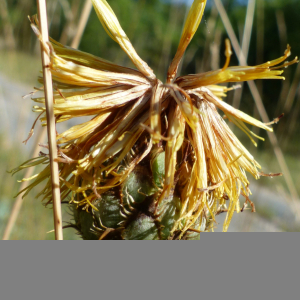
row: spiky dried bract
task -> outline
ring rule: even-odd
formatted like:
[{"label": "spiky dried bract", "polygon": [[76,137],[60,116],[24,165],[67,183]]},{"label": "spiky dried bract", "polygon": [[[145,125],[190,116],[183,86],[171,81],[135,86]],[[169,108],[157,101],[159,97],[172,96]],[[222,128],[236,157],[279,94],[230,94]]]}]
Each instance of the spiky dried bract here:
[{"label": "spiky dried bract", "polygon": [[92,0],[95,9],[99,19],[103,26],[106,31],[111,38],[118,43],[139,70],[141,72],[146,76],[152,81],[156,79],[156,78],[151,68],[139,57],[131,43],[119,23],[118,19],[109,5],[106,0]]},{"label": "spiky dried bract", "polygon": [[[126,216],[139,202],[132,192],[128,192],[127,185],[130,174],[135,174],[140,166],[153,174],[149,178],[155,188],[151,195],[145,194],[143,186],[136,185],[134,189],[152,199],[148,207],[147,222],[151,213],[155,224],[163,224],[159,218],[164,210],[164,203],[169,203],[173,199],[180,202],[179,213],[173,221],[167,238],[174,237],[182,238],[189,231],[197,232],[213,228],[212,224],[203,227],[203,220],[215,220],[215,216],[221,212],[227,211],[227,216],[222,229],[227,230],[234,211],[241,211],[239,196],[243,194],[248,202],[250,191],[246,171],[258,179],[261,174],[258,170],[260,166],[232,132],[217,110],[222,110],[227,118],[247,134],[256,146],[253,136],[260,139],[247,127],[245,123],[271,131],[270,124],[265,124],[232,107],[221,99],[237,85],[229,88],[219,83],[238,82],[257,79],[282,79],[283,68],[298,61],[284,62],[290,54],[290,46],[282,57],[258,66],[228,67],[231,54],[230,42],[226,41],[226,63],[222,69],[201,74],[188,75],[175,78],[179,63],[185,50],[198,27],[206,4],[205,0],[194,1],[188,16],[176,55],[169,69],[167,83],[164,84],[157,79],[148,66],[137,54],[120,25],[113,11],[105,0],[93,0],[94,7],[102,24],[111,37],[117,41],[139,70],[123,67],[80,51],[66,47],[52,40],[52,45],[44,45],[48,50],[51,60],[50,68],[52,72],[55,91],[54,114],[58,123],[80,116],[92,116],[91,120],[75,126],[57,135],[61,184],[61,197],[63,201],[70,197],[70,202],[87,211],[97,211],[99,202],[112,192],[119,197],[120,213]],[[34,181],[27,189],[26,194],[33,187],[46,179],[49,179],[41,193],[47,201],[51,203],[51,190],[49,164],[43,171],[33,177]],[[35,98],[35,111],[41,113],[45,111],[43,98]],[[39,163],[45,164],[48,155],[44,157],[27,162],[17,170]],[[163,169],[157,167],[157,159],[163,153]],[[124,236],[135,236],[120,224],[120,230],[124,228]],[[32,23],[35,33],[39,36],[38,27]],[[41,120],[45,126],[46,118],[43,114]],[[136,220],[129,227],[135,228]],[[128,202],[127,209],[123,201]]]},{"label": "spiky dried bract", "polygon": [[181,38],[179,44],[177,51],[168,71],[167,82],[171,83],[175,77],[178,69],[179,64],[182,58],[187,47],[192,39],[194,35],[197,30],[202,18],[206,4],[206,0],[195,0],[193,3],[186,20]]}]

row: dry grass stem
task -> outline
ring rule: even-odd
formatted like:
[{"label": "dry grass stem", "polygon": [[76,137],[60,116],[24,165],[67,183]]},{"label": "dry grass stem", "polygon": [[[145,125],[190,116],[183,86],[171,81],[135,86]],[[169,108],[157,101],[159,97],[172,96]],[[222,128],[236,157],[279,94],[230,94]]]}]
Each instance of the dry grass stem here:
[{"label": "dry grass stem", "polygon": [[56,160],[57,156],[56,132],[55,125],[55,120],[53,110],[53,98],[52,75],[50,69],[49,70],[50,60],[49,56],[46,52],[47,43],[49,39],[48,36],[48,30],[47,15],[46,4],[45,0],[38,0],[38,9],[40,25],[41,39],[42,64],[43,68],[44,87],[47,122],[47,128],[49,148],[52,187],[53,209],[54,218],[55,238],[57,240],[63,240],[61,204],[60,195],[59,170],[58,165]]},{"label": "dry grass stem", "polygon": [[80,18],[77,28],[76,33],[72,41],[71,46],[73,48],[77,49],[81,40],[82,35],[86,26],[90,13],[92,9],[92,5],[91,0],[86,0]]},{"label": "dry grass stem", "polygon": [[[8,240],[10,236],[15,224],[23,204],[23,198],[21,194],[19,194],[16,199],[14,204],[2,238],[4,240]],[[79,28],[71,44],[71,48],[77,48],[80,42],[85,27],[88,20],[89,15],[92,8],[92,4],[90,0],[87,0],[79,20],[78,28]],[[36,140],[39,141],[44,141],[46,133],[46,129],[44,127],[43,130],[39,131]],[[33,152],[32,158],[36,157],[39,153],[40,149],[40,144],[37,142]],[[34,171],[35,167],[33,166],[27,170],[25,174],[25,178],[30,178]],[[19,192],[25,190],[29,184],[30,181],[23,181],[20,187]],[[24,98],[35,93],[39,90],[43,90],[43,87],[23,97]]]}]

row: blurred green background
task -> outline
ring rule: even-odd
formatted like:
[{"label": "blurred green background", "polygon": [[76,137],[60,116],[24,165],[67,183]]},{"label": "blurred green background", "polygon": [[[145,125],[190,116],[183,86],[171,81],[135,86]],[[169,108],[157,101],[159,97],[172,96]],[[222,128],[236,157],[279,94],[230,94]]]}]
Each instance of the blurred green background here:
[{"label": "blurred green background", "polygon": [[[26,138],[36,116],[31,111],[32,103],[29,96],[23,100],[22,96],[30,93],[34,87],[38,87],[37,78],[41,69],[39,44],[30,27],[27,16],[37,14],[36,0],[0,0],[0,140],[1,144],[0,161],[0,236],[2,236],[20,186],[17,181],[23,178],[25,172],[12,176],[6,172],[32,157],[38,142],[46,142],[40,137],[38,125],[35,134],[26,145],[21,142]],[[282,151],[295,188],[291,195],[291,189],[287,185],[284,177],[266,178],[251,183],[253,192],[251,199],[256,205],[257,213],[245,212],[235,216],[229,231],[300,231],[300,204],[298,195],[300,194],[300,141],[299,137],[300,97],[299,81],[300,77],[300,64],[289,67],[285,72],[286,81],[257,81],[256,83],[268,115],[271,120],[284,113],[285,117],[273,127],[278,139],[278,146]],[[247,61],[250,66],[280,57],[289,43],[292,48],[292,57],[300,54],[300,0],[221,0],[239,42],[243,46],[243,50],[249,53]],[[123,28],[140,56],[150,65],[161,80],[165,80],[168,66],[175,54],[183,26],[191,1],[177,0],[108,0]],[[180,70],[180,74],[198,73],[222,67],[224,63],[224,41],[228,36],[214,0],[209,0],[203,19],[195,36],[187,50]],[[54,233],[48,233],[53,227],[52,212],[50,207],[45,208],[39,199],[35,199],[36,189],[26,197],[11,235],[10,239],[54,239]],[[78,29],[78,24],[85,4],[85,0],[48,0],[48,17],[51,37],[67,45],[71,45]],[[86,51],[119,64],[132,67],[132,63],[116,43],[109,38],[97,18],[96,14],[92,9],[79,46],[80,50]],[[261,166],[264,173],[277,173],[281,170],[272,145],[264,131],[253,128],[254,132],[267,139],[263,142],[259,141],[257,149],[253,146],[247,137],[237,129],[233,128],[234,132],[249,149]],[[226,101],[260,120],[259,114],[247,84],[240,91],[230,92]],[[65,229],[65,239],[78,239],[73,229]],[[69,222],[68,206],[64,205],[63,220]],[[239,65],[235,53],[231,61],[231,65]],[[216,230],[220,230],[221,226],[216,224]],[[222,215],[218,221],[222,223]]]}]

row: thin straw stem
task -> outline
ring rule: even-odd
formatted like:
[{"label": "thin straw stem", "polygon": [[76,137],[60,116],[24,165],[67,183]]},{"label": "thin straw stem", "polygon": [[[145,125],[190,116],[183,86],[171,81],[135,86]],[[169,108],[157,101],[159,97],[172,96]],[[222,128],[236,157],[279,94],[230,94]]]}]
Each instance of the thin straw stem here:
[{"label": "thin straw stem", "polygon": [[[42,45],[41,46],[42,64],[43,68],[44,88],[46,109],[47,121],[47,128],[49,149],[51,173],[52,187],[53,211],[54,218],[55,240],[63,240],[62,222],[61,203],[60,196],[59,173],[58,163],[55,161],[57,157],[56,130],[55,125],[55,121],[53,109],[53,96],[52,77],[50,69],[49,70],[50,59],[48,55]],[[47,17],[46,4],[46,0],[37,0],[38,6],[38,12],[42,39],[45,43],[49,42],[48,31]]]},{"label": "thin straw stem", "polygon": [[248,0],[247,10],[243,36],[242,45],[242,51],[247,61],[249,51],[251,35],[252,33],[253,24],[255,8],[256,1],[254,0]]},{"label": "thin straw stem", "polygon": [[76,32],[76,34],[71,44],[71,47],[74,48],[78,48],[80,41],[88,20],[89,18],[90,13],[92,9],[92,4],[91,0],[86,0],[85,4],[84,5],[82,13],[80,17],[79,23]]},{"label": "thin straw stem", "polygon": [[[298,217],[300,217],[300,212],[298,206],[296,206],[297,200],[299,197],[290,173],[277,139],[277,138],[274,132],[267,132],[268,136],[273,147],[275,154],[284,177],[291,195],[292,201],[295,207],[296,212]],[[226,30],[229,36],[233,46],[235,52],[238,58],[240,65],[247,65],[246,60],[242,52],[239,44],[227,14],[221,1],[219,0],[214,0],[216,6],[218,10]],[[255,83],[249,80],[248,85],[254,99],[260,115],[264,123],[269,123],[270,121],[267,114],[265,109],[260,95]]]},{"label": "thin straw stem", "polygon": [[[248,60],[248,56],[251,37],[253,24],[255,5],[256,1],[254,0],[255,1],[248,0],[248,3],[246,15],[244,30],[242,44],[242,52],[244,56],[246,61]],[[232,105],[233,107],[238,108],[239,108],[241,100],[243,89],[243,84],[242,84],[240,89],[237,89],[234,94]]]},{"label": "thin straw stem", "polygon": [[[5,240],[9,239],[19,214],[21,208],[23,204],[23,199],[21,194],[16,199],[14,204],[7,224],[2,239]],[[82,13],[80,18],[78,27],[82,28],[83,30],[86,26],[87,20],[88,22],[89,13],[87,13],[87,9],[84,9]],[[72,48],[77,48],[79,44],[82,37],[83,31],[79,30],[74,38],[72,42]],[[43,127],[41,131],[39,131],[36,140],[42,142],[44,141],[46,132],[46,128]],[[40,149],[38,142],[37,141],[35,148],[34,148],[32,157],[36,157],[39,153]],[[27,171],[24,178],[29,178],[33,174],[35,167],[30,167]],[[29,181],[24,181],[21,185],[19,191],[23,190],[29,185]],[[87,3],[90,3],[90,11],[92,7],[90,0],[86,0],[85,7],[87,6]]]}]

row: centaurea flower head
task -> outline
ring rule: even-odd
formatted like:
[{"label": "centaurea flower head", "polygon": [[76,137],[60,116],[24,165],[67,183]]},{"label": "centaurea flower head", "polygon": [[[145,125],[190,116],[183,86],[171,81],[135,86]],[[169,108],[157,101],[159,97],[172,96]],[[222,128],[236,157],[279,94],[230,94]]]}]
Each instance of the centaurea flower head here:
[{"label": "centaurea flower head", "polygon": [[[55,91],[54,96],[54,112],[57,123],[83,116],[91,116],[90,120],[57,134],[62,200],[68,199],[78,207],[94,214],[100,209],[96,205],[108,193],[112,192],[119,197],[125,219],[116,227],[126,229],[126,215],[132,206],[136,211],[136,200],[128,194],[126,183],[133,172],[152,174],[148,179],[153,187],[153,193],[144,193],[150,200],[153,218],[159,218],[164,202],[168,199],[177,199],[180,205],[177,218],[172,224],[168,238],[177,237],[182,238],[190,230],[198,232],[211,229],[216,215],[225,211],[227,216],[222,229],[227,230],[234,211],[240,212],[242,208],[239,201],[240,194],[250,203],[249,197],[250,193],[247,172],[257,179],[261,176],[260,166],[231,130],[223,117],[219,114],[218,109],[222,111],[228,120],[236,125],[247,134],[256,146],[255,138],[259,138],[245,124],[252,125],[272,132],[271,124],[265,124],[234,108],[223,100],[231,89],[223,84],[259,79],[282,79],[283,68],[298,61],[297,57],[289,63],[285,61],[291,54],[289,45],[282,57],[254,67],[247,66],[229,67],[231,52],[230,40],[226,40],[226,63],[222,69],[204,73],[177,77],[178,68],[183,56],[199,25],[206,5],[206,0],[195,0],[190,8],[175,57],[170,65],[165,83],[161,82],[155,75],[150,67],[138,55],[106,0],[92,0],[94,7],[103,26],[110,37],[119,44],[134,64],[136,69],[126,68],[87,53],[64,46],[51,39],[51,45],[43,43],[51,59],[51,69]],[[43,171],[33,177],[34,181],[27,190],[25,194],[41,181],[48,180],[41,193],[47,201],[51,202],[50,168],[47,164]],[[41,121],[46,124],[44,97],[33,98],[36,103],[33,110],[40,114]],[[155,183],[154,166],[157,158],[164,153],[162,177]],[[25,163],[18,170],[28,166],[48,162],[48,156],[42,156]],[[36,34],[40,37],[37,21],[32,19],[32,26]],[[124,198],[133,200],[125,212]],[[206,221],[204,227],[202,220]]]}]

